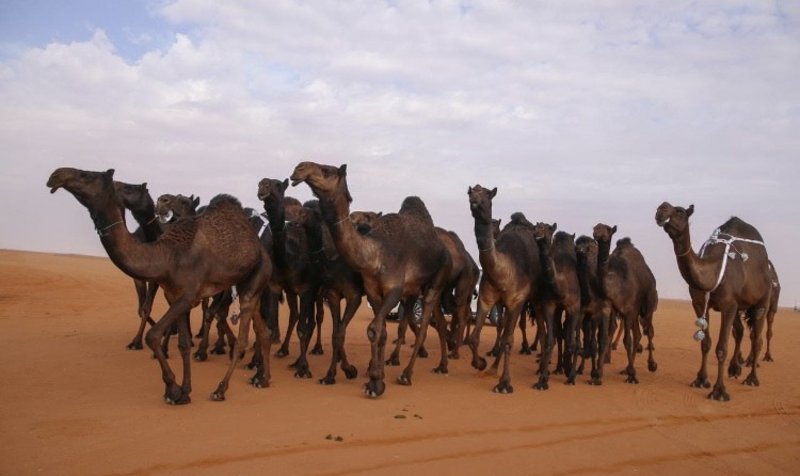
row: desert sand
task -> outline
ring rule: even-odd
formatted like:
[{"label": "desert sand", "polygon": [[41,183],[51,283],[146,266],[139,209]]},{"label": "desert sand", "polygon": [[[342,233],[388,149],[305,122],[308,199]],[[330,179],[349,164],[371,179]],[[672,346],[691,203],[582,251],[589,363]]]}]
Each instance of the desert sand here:
[{"label": "desert sand", "polygon": [[[439,358],[435,338],[427,343],[432,356],[418,361],[412,387],[393,383],[403,367],[387,367],[387,391],[380,399],[367,399],[361,392],[370,351],[365,330],[372,313],[364,302],[348,331],[347,348],[361,375],[350,382],[340,373],[337,385],[323,388],[316,380],[324,375],[330,359],[330,319],[325,320],[325,356],[309,356],[314,379],[298,381],[287,366],[299,352],[295,342],[289,359],[272,359],[272,387],[258,390],[246,383],[252,372],[241,368],[235,372],[225,403],[208,399],[226,369],[227,356],[211,356],[207,362],[193,362],[193,402],[182,407],[165,405],[159,368],[148,351],[125,350],[137,324],[133,284],[108,259],[0,250],[0,326],[3,385],[0,391],[0,474],[158,475],[167,474],[512,474],[799,474],[800,466],[800,364],[792,343],[800,340],[800,314],[783,308],[776,317],[772,362],[762,362],[758,370],[761,386],[752,388],[726,377],[731,402],[708,401],[706,389],[690,388],[700,363],[699,345],[692,340],[694,319],[688,302],[662,299],[655,316],[657,373],[647,372],[645,358],[637,358],[640,385],[627,384],[618,372],[625,366],[622,350],[615,351],[601,387],[588,386],[584,375],[575,386],[563,385],[564,376],[554,375],[548,392],[533,390],[535,357],[512,355],[513,395],[497,395],[491,391],[497,379],[470,368],[467,350],[445,376],[429,372]],[[488,326],[483,334],[482,351],[488,350],[495,330]],[[170,361],[181,375],[175,338]],[[165,311],[164,297],[158,296],[154,316]],[[718,314],[712,314],[712,334],[716,342]],[[199,327],[200,311],[192,311],[193,330]],[[716,379],[716,359],[711,355],[710,378]],[[402,359],[405,365],[411,350],[406,345]],[[397,325],[389,324],[391,338]]]}]

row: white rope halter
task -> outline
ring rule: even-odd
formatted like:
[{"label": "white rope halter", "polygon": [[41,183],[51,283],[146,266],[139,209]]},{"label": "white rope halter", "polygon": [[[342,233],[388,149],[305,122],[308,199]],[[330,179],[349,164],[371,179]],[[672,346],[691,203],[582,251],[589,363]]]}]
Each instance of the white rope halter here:
[{"label": "white rope halter", "polygon": [[719,275],[713,288],[709,291],[705,293],[705,303],[702,315],[698,317],[695,323],[699,330],[695,332],[694,339],[700,341],[704,339],[705,335],[705,330],[708,326],[708,318],[707,316],[710,296],[720,285],[723,279],[727,267],[728,259],[735,260],[737,253],[745,263],[749,258],[748,254],[737,249],[733,244],[735,242],[742,242],[765,246],[763,242],[761,241],[737,237],[723,232],[717,227],[700,249],[699,257],[702,258],[708,246],[719,244],[725,244],[725,249],[722,258],[722,263]]}]

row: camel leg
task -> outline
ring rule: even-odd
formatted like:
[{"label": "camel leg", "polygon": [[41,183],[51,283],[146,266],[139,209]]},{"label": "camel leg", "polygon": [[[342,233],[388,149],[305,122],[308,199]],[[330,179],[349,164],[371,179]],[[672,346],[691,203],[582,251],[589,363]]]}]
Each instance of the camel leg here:
[{"label": "camel leg", "polygon": [[734,350],[728,366],[728,376],[732,378],[737,378],[741,375],[742,369],[742,364],[749,366],[752,358],[752,346],[751,348],[751,352],[746,361],[742,356],[741,345],[744,335],[744,327],[742,314],[738,312],[732,323],[732,332],[734,340]]},{"label": "camel leg", "polygon": [[386,318],[391,310],[400,300],[402,293],[402,288],[393,288],[385,294],[382,301],[371,298],[370,300],[372,304],[380,303],[380,307],[372,309],[377,309],[375,316],[368,326],[367,333],[371,348],[371,358],[368,371],[369,380],[364,387],[364,393],[368,396],[374,398],[378,397],[383,394],[385,390],[384,373],[384,351],[386,340]]},{"label": "camel leg", "polygon": [[648,370],[654,373],[657,369],[657,364],[654,357],[654,325],[653,316],[657,306],[657,295],[654,289],[648,300],[648,304],[642,315],[641,321],[644,333],[647,337],[648,343],[647,347],[648,353]]},{"label": "camel leg", "polygon": [[628,364],[624,372],[627,376],[626,381],[628,383],[638,384],[639,382],[636,373],[635,365],[636,349],[636,345],[638,342],[634,337],[635,332],[634,327],[638,328],[639,325],[636,311],[627,311],[623,316],[623,324],[624,328],[623,341],[627,356]]},{"label": "camel leg", "polygon": [[[241,283],[236,285],[239,292],[240,307],[239,335],[236,341],[232,357],[227,370],[216,390],[212,393],[210,398],[215,401],[224,401],[231,377],[248,346],[248,338],[251,321],[255,331],[257,340],[260,344],[262,357],[259,362],[257,372],[250,380],[252,384],[258,388],[269,387],[270,375],[269,353],[270,345],[269,333],[264,320],[259,313],[261,294],[250,292],[248,284]],[[258,282],[256,277],[252,282]]]},{"label": "camel leg", "polygon": [[772,356],[770,348],[771,340],[773,336],[773,324],[776,310],[770,309],[767,315],[766,346],[766,351],[763,359],[764,361],[773,362],[774,360]]},{"label": "camel leg", "polygon": [[737,316],[737,311],[736,304],[730,304],[725,308],[721,310],[721,320],[719,337],[715,352],[718,362],[718,372],[716,382],[708,396],[708,398],[720,401],[729,401],[730,397],[726,390],[724,383],[724,366],[728,353],[728,338],[732,332],[733,321]]},{"label": "camel leg", "polygon": [[344,345],[345,343],[347,327],[351,321],[361,304],[362,297],[359,293],[347,299],[343,320],[340,326],[339,331],[336,337],[336,343],[339,348],[339,353],[338,358],[341,368],[347,379],[354,379],[357,375],[357,371],[356,367],[349,363]]},{"label": "camel leg", "polygon": [[198,348],[194,355],[195,360],[202,361],[207,360],[207,351],[209,344],[210,325],[215,316],[220,293],[213,297],[210,305],[205,298],[201,301],[202,309],[202,315],[203,319],[201,327],[201,341],[198,346]]},{"label": "camel leg", "polygon": [[[705,316],[709,324],[709,328],[705,332],[705,337],[700,341],[701,355],[701,364],[695,380],[690,385],[696,388],[710,388],[710,382],[708,378],[707,366],[708,356],[712,343],[710,335],[710,315],[707,313]],[[690,288],[690,295],[695,316],[702,316],[705,308],[705,297],[703,292]]]},{"label": "camel leg", "polygon": [[348,325],[361,303],[361,296],[347,300],[344,316],[341,315],[340,308],[340,297],[336,297],[328,296],[328,303],[331,313],[333,326],[332,343],[332,356],[330,366],[325,378],[319,380],[320,384],[327,385],[335,384],[336,370],[337,364],[341,363],[342,370],[348,379],[354,379],[357,375],[357,369],[348,362],[344,346],[346,331]]},{"label": "camel leg", "polygon": [[340,305],[340,296],[329,295],[327,299],[332,321],[332,335],[331,340],[332,344],[331,361],[330,365],[325,377],[319,379],[319,383],[323,385],[332,385],[336,383],[335,379],[337,372],[337,366],[340,354],[340,350],[337,342],[342,324],[342,319]]},{"label": "camel leg", "polygon": [[565,339],[565,326],[562,317],[562,310],[558,307],[553,318],[553,322],[555,335],[556,349],[557,353],[556,358],[556,367],[553,373],[557,375],[564,373],[564,352],[563,347]]},{"label": "camel leg", "polygon": [[765,324],[764,313],[765,315],[765,308],[758,305],[748,311],[749,313],[753,328],[753,332],[751,334],[751,345],[753,361],[750,372],[743,382],[743,384],[754,386],[759,386],[759,382],[756,373],[758,359],[762,346],[762,334]]},{"label": "camel leg", "polygon": [[[438,293],[428,290],[423,303],[422,316],[422,321],[416,337],[413,350],[412,355],[405,369],[397,379],[397,382],[403,385],[411,385],[415,362],[418,356],[420,356],[419,351],[423,347],[426,336],[428,326],[434,311],[434,306],[440,306]],[[442,338],[445,348],[442,353],[442,358],[444,362],[444,367],[446,370],[446,360],[447,356],[446,347],[446,343]],[[407,312],[408,319],[412,318]],[[440,370],[442,365],[440,364]]]},{"label": "camel leg", "polygon": [[605,362],[605,356],[609,351],[609,341],[611,316],[606,312],[602,312],[599,318],[595,318],[595,323],[599,326],[597,339],[593,345],[597,350],[596,355],[593,348],[593,359],[596,359],[596,367],[593,361],[593,371],[589,383],[593,385],[602,385],[603,374],[603,370]]},{"label": "camel leg", "polygon": [[536,310],[535,314],[542,317],[541,319],[537,318],[537,325],[542,325],[546,326],[541,343],[542,355],[539,364],[539,378],[536,384],[534,384],[534,388],[538,390],[547,390],[549,387],[549,365],[555,341],[554,322],[554,314],[555,308],[551,305],[546,305]]},{"label": "camel leg", "polygon": [[186,312],[177,322],[179,335],[178,340],[178,347],[182,358],[183,366],[183,378],[181,386],[182,393],[188,401],[192,389],[191,380],[191,357],[192,337],[189,323],[190,313]]},{"label": "camel leg", "polygon": [[576,376],[576,366],[579,350],[579,325],[582,317],[578,309],[566,310],[566,326],[565,357],[564,359],[566,380],[564,384],[574,385]]},{"label": "camel leg", "polygon": [[492,389],[496,393],[506,394],[513,393],[513,386],[511,385],[510,370],[510,359],[513,347],[514,333],[517,326],[517,320],[520,316],[524,301],[521,303],[516,303],[507,307],[506,320],[504,323],[502,335],[502,341],[498,358],[503,360],[503,368],[502,373],[497,385]]},{"label": "camel leg", "polygon": [[317,336],[315,345],[310,352],[314,355],[323,355],[324,353],[322,342],[322,327],[324,316],[323,295],[318,295],[315,301],[315,310],[316,336]]},{"label": "camel leg", "polygon": [[[289,355],[289,343],[299,318],[298,307],[298,302],[297,295],[293,293],[285,292],[286,298],[286,303],[289,310],[289,321],[283,343],[276,353],[276,357],[284,357]],[[295,365],[293,363],[290,367]]]},{"label": "camel leg", "polygon": [[[398,317],[397,339],[395,341],[395,345],[394,349],[390,355],[389,359],[386,360],[385,365],[390,366],[399,366],[400,362],[399,358],[402,346],[405,342],[405,335],[410,324],[413,319],[413,304],[416,298],[407,298],[403,303],[400,315]],[[418,332],[415,326],[411,326],[416,337]]]},{"label": "camel leg", "polygon": [[433,309],[433,324],[439,337],[441,356],[439,365],[433,369],[433,373],[448,374],[448,363],[447,340],[448,333],[447,330],[447,323],[443,313],[441,305],[436,304]]},{"label": "camel leg", "polygon": [[479,371],[483,371],[486,367],[487,364],[485,359],[478,354],[478,350],[480,342],[480,335],[483,325],[484,320],[487,318],[488,313],[497,301],[486,298],[479,297],[474,326],[468,340],[468,344],[472,354],[472,358],[471,365]]},{"label": "camel leg", "polygon": [[138,313],[140,320],[137,332],[131,341],[126,347],[129,350],[139,350],[143,349],[143,336],[145,327],[148,322],[153,326],[154,322],[150,316],[153,300],[158,287],[156,283],[149,283],[143,280],[134,279],[134,282],[137,295],[138,307]]},{"label": "camel leg", "polygon": [[[613,341],[611,344],[611,350],[617,350],[619,341],[621,339],[624,332],[624,326],[619,325],[619,320],[617,314],[611,317],[610,323],[611,329],[611,334],[614,335]],[[610,359],[605,362],[610,364]]]},{"label": "camel leg", "polygon": [[531,350],[526,331],[527,329],[527,322],[525,308],[523,305],[523,309],[520,314],[519,321],[519,328],[521,332],[521,345],[519,353],[525,355],[531,355]]},{"label": "camel leg", "polygon": [[314,318],[317,289],[312,289],[304,292],[300,297],[300,309],[299,320],[297,329],[300,340],[300,355],[294,365],[296,370],[294,376],[298,378],[312,378],[307,359],[308,348],[314,328]]},{"label": "camel leg", "polygon": [[581,322],[581,334],[578,338],[580,343],[580,337],[582,337],[581,349],[579,349],[580,363],[576,371],[577,374],[582,375],[585,370],[585,364],[587,359],[591,358],[592,352],[590,349],[592,348],[592,340],[596,338],[596,330],[593,330],[593,323],[591,315],[586,315],[582,313]]},{"label": "camel leg", "polygon": [[190,310],[192,306],[188,298],[185,297],[173,303],[172,303],[166,313],[145,335],[145,342],[153,352],[161,368],[162,374],[162,379],[165,385],[165,389],[164,398],[167,403],[174,404],[185,404],[190,402],[189,395],[183,393],[182,389],[176,384],[175,375],[168,363],[162,345],[166,332],[170,330],[175,322],[179,319],[183,318]]}]

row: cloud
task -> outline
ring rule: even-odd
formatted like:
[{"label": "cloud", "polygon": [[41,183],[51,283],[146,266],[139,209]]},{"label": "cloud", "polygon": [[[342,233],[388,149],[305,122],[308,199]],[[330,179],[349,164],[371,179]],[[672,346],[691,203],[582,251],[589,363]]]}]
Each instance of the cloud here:
[{"label": "cloud", "polygon": [[[500,188],[495,211],[505,218],[518,209],[581,235],[599,220],[613,220],[653,255],[663,255],[670,247],[652,221],[653,208],[664,199],[692,201],[712,216],[699,228],[710,231],[731,214],[752,211],[753,218],[780,221],[770,210],[798,195],[791,177],[798,177],[800,105],[797,8],[784,4],[741,2],[662,2],[645,6],[619,2],[266,2],[258,4],[177,0],[152,11],[174,31],[146,34],[169,39],[133,60],[123,57],[100,25],[88,39],[53,43],[37,48],[0,47],[15,54],[0,64],[0,140],[4,145],[6,175],[0,179],[5,197],[40,186],[55,166],[72,165],[93,169],[116,168],[118,179],[149,182],[153,193],[196,193],[206,199],[224,190],[255,206],[255,185],[261,177],[285,178],[301,159],[349,165],[349,182],[358,208],[393,211],[407,194],[421,195],[429,204],[434,218],[457,230],[471,248],[471,227],[465,188],[476,183]],[[38,196],[35,209],[58,209],[60,227],[68,220],[89,225],[76,203]],[[56,243],[6,236],[0,246],[74,250],[72,240]],[[24,219],[7,198],[1,213]],[[659,262],[662,270],[675,268],[668,255]],[[304,200],[311,195],[300,186],[292,191]],[[97,250],[96,241],[86,240],[85,249]]]}]

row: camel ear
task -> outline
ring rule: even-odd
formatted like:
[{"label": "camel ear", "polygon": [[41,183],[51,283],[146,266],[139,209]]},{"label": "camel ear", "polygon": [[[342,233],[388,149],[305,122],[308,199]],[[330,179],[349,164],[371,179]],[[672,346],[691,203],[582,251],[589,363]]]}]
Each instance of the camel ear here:
[{"label": "camel ear", "polygon": [[198,208],[196,207],[198,206],[200,201],[200,197],[198,196],[196,197],[194,197],[192,201],[192,204],[194,208]]},{"label": "camel ear", "polygon": [[338,174],[341,178],[342,177],[346,176],[347,164],[343,164],[339,167],[338,172]]},{"label": "camel ear", "polygon": [[497,188],[496,187],[492,189],[490,193],[490,198],[494,198],[497,192]]},{"label": "camel ear", "polygon": [[612,230],[611,228],[612,233],[615,233],[617,231],[617,227],[616,225],[614,226],[613,226]]},{"label": "camel ear", "polygon": [[147,182],[143,182],[140,187],[144,190],[147,190]]},{"label": "camel ear", "polygon": [[472,192],[472,186],[468,186],[468,194],[471,194]]},{"label": "camel ear", "polygon": [[382,217],[382,212],[378,212],[376,215],[376,217]]},{"label": "camel ear", "polygon": [[694,209],[694,205],[692,203],[686,210],[687,217],[691,216],[693,213]]},{"label": "camel ear", "polygon": [[287,188],[288,190],[289,183],[289,179],[287,177],[282,183],[282,187],[284,192]]},{"label": "camel ear", "polygon": [[106,174],[109,179],[113,179],[114,174],[115,170],[115,169],[111,168],[113,169],[108,169],[106,172]]},{"label": "camel ear", "polygon": [[555,221],[552,226],[554,233],[557,229],[557,224]]}]

